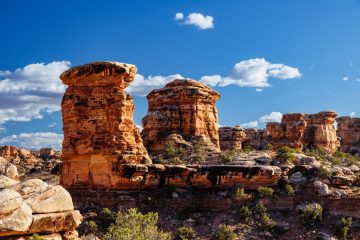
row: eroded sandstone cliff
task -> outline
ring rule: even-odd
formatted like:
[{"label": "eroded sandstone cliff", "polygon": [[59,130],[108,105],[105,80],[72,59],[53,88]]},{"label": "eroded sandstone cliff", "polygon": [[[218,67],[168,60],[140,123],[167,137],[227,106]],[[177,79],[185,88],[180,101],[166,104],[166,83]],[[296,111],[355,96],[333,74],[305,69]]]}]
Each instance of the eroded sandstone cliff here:
[{"label": "eroded sandstone cliff", "polygon": [[219,132],[220,146],[222,151],[227,150],[240,150],[242,147],[242,143],[245,139],[246,135],[244,129],[239,126],[234,126],[236,127],[221,127],[219,128]]},{"label": "eroded sandstone cliff", "polygon": [[67,187],[78,185],[105,187],[113,187],[118,183],[116,179],[121,171],[121,166],[125,163],[152,163],[143,144],[138,129],[133,122],[133,116],[134,106],[132,97],[123,90],[130,84],[136,73],[136,67],[130,64],[111,62],[95,62],[69,69],[60,76],[61,80],[68,86],[62,100],[62,111],[64,136],[62,153],[63,163],[61,178],[61,184]]},{"label": "eroded sandstone cliff", "polygon": [[204,142],[207,149],[218,153],[220,149],[219,143],[218,122],[218,116],[215,104],[220,95],[209,87],[197,81],[191,80],[175,80],[159,90],[154,90],[147,96],[149,105],[148,109],[148,113],[143,119],[142,123],[143,127],[142,136],[146,148],[151,152],[158,152],[164,150],[167,142],[166,139],[170,134],[177,134],[181,135],[183,139],[191,143],[201,137]]},{"label": "eroded sandstone cliff", "polygon": [[308,114],[296,113],[284,114],[281,122],[279,123],[273,122],[267,123],[266,128],[270,135],[270,143],[276,148],[284,146],[301,149],[316,148],[321,148],[329,152],[333,152],[337,150],[339,143],[336,135],[336,131],[334,125],[336,113],[332,111],[324,111],[316,114]]}]

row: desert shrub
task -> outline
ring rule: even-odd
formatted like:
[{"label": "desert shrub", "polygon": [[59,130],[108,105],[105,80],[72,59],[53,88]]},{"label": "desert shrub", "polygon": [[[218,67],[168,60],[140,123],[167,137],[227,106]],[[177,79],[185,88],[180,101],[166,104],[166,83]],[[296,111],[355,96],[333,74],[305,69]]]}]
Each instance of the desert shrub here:
[{"label": "desert shrub", "polygon": [[260,197],[263,198],[271,198],[273,196],[274,190],[272,188],[268,187],[260,187],[257,189]]},{"label": "desert shrub", "polygon": [[196,234],[192,227],[186,227],[185,226],[178,228],[176,231],[176,238],[180,240],[190,240],[195,238],[196,236]]},{"label": "desert shrub", "polygon": [[31,238],[29,239],[34,240],[44,240],[46,239],[42,237],[35,233],[31,236]]},{"label": "desert shrub", "polygon": [[265,150],[269,151],[273,149],[273,145],[269,143],[267,143],[264,148],[264,150]]},{"label": "desert shrub", "polygon": [[200,137],[194,142],[193,147],[193,151],[194,157],[193,155],[192,160],[195,164],[196,163],[204,162],[205,160],[206,149],[205,148],[205,143],[203,139],[203,138]]},{"label": "desert shrub", "polygon": [[300,150],[292,148],[285,146],[280,148],[277,151],[277,157],[283,165],[284,164],[292,164],[292,163],[294,159],[294,153],[297,153],[301,152]]},{"label": "desert shrub", "polygon": [[242,149],[243,152],[248,153],[252,151],[254,151],[254,149],[251,145],[247,144],[248,145],[245,145]]},{"label": "desert shrub", "polygon": [[182,157],[183,159],[183,149],[181,148],[176,148],[174,144],[172,143],[167,143],[164,151],[164,155],[162,159],[161,157],[158,162],[164,164],[182,164],[183,162]]},{"label": "desert shrub", "polygon": [[319,173],[319,177],[322,178],[330,178],[332,175],[332,171],[329,169],[323,166],[320,166],[318,169]]},{"label": "desert shrub", "polygon": [[111,224],[103,238],[105,240],[130,240],[134,239],[141,240],[169,240],[172,238],[170,233],[164,232],[158,229],[157,225],[158,219],[158,214],[156,213],[150,212],[146,214],[142,214],[141,212],[138,212],[136,208],[131,208],[125,212],[119,211],[117,214],[115,223]]},{"label": "desert shrub", "polygon": [[236,152],[233,148],[232,150],[229,150],[222,153],[220,157],[221,157],[222,163],[225,164],[232,162],[234,158]]},{"label": "desert shrub", "polygon": [[288,196],[294,196],[295,192],[294,188],[289,184],[285,184],[285,185],[284,187],[286,191]]},{"label": "desert shrub", "polygon": [[101,212],[100,212],[96,218],[96,222],[99,229],[105,231],[109,226],[115,222],[116,218],[116,212],[111,211],[109,208],[103,208]]},{"label": "desert shrub", "polygon": [[256,219],[260,224],[261,228],[264,230],[270,230],[275,226],[275,222],[271,219],[270,215],[267,213],[267,209],[263,204],[261,201],[257,203],[254,208],[254,212],[256,215]]},{"label": "desert shrub", "polygon": [[95,221],[89,220],[91,221],[86,221],[81,224],[78,230],[81,236],[82,235],[87,235],[92,234],[96,235],[98,231],[99,230],[97,225]]},{"label": "desert shrub", "polygon": [[213,233],[212,238],[212,239],[217,240],[235,240],[237,237],[237,235],[231,227],[225,224],[220,224],[218,230]]},{"label": "desert shrub", "polygon": [[311,204],[307,204],[304,209],[303,213],[302,214],[302,221],[304,225],[309,226],[313,226],[320,221],[321,221],[322,217],[323,210],[321,206],[319,207],[316,206],[318,205]]},{"label": "desert shrub", "polygon": [[336,153],[330,154],[323,149],[319,148],[313,148],[315,149],[310,149],[305,151],[305,154],[309,156],[313,156],[318,160],[322,162],[328,162],[334,165],[344,166],[359,165],[360,161],[359,157],[354,156],[349,153],[346,153],[339,151],[334,152]]},{"label": "desert shrub", "polygon": [[236,188],[234,192],[234,197],[235,199],[239,199],[239,200],[244,198],[246,195],[244,189],[245,188]]},{"label": "desert shrub", "polygon": [[263,213],[266,213],[267,212],[267,208],[265,207],[261,201],[257,203],[254,208],[254,212],[259,215]]},{"label": "desert shrub", "polygon": [[352,217],[342,217],[340,221],[337,225],[336,227],[339,234],[341,238],[341,239],[346,240],[348,239],[348,235],[350,228],[351,230],[352,221]]},{"label": "desert shrub", "polygon": [[239,220],[244,222],[248,222],[248,221],[252,216],[253,213],[252,212],[249,207],[245,206],[243,206],[239,209],[238,214]]}]

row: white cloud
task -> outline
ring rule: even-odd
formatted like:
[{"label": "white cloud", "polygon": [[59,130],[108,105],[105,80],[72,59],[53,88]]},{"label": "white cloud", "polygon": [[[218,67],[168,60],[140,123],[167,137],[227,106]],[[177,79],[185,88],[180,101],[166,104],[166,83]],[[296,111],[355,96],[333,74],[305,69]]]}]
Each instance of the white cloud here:
[{"label": "white cloud", "polygon": [[175,18],[174,19],[178,21],[181,20],[183,20],[184,16],[184,14],[179,12],[180,13],[176,13],[175,16]]},{"label": "white cloud", "polygon": [[351,117],[355,117],[356,116],[356,112],[352,112],[348,115]]},{"label": "white cloud", "polygon": [[356,81],[359,82],[360,82],[360,78],[357,78]]},{"label": "white cloud", "polygon": [[258,88],[256,88],[256,92],[262,92],[263,90],[264,89]]},{"label": "white cloud", "polygon": [[126,88],[126,92],[127,92],[134,95],[141,96],[146,96],[151,90],[160,88],[164,86],[166,84],[176,79],[181,79],[185,78],[178,74],[171,75],[167,76],[148,76],[146,79],[143,75],[139,74],[136,74],[134,81]]},{"label": "white cloud", "polygon": [[257,128],[264,125],[265,123],[270,122],[281,122],[282,116],[283,116],[282,113],[278,112],[272,112],[269,114],[261,116],[258,120],[252,121],[246,123],[240,124],[241,127],[246,128]]},{"label": "white cloud", "polygon": [[242,127],[245,128],[257,128],[259,124],[258,123],[257,121],[252,121],[250,122],[245,123],[239,125]]},{"label": "white cloud", "polygon": [[270,114],[262,116],[259,118],[259,122],[265,123],[270,122],[281,122],[282,116],[283,116],[282,113],[278,112],[271,112]]},{"label": "white cloud", "polygon": [[38,119],[43,117],[44,112],[49,112],[59,111],[61,98],[66,88],[59,79],[59,75],[64,71],[70,67],[70,62],[66,61],[62,61],[58,62],[52,62],[47,64],[41,63],[32,64],[28,65],[23,68],[19,68],[12,72],[10,71],[0,71],[0,98],[0,125],[8,121],[30,121],[33,119]]},{"label": "white cloud", "polygon": [[211,86],[219,86],[221,87],[233,84],[243,87],[251,87],[262,88],[272,86],[268,83],[269,78],[275,78],[284,80],[287,79],[297,78],[301,77],[301,74],[297,68],[291,67],[283,64],[275,63],[275,64],[268,62],[263,58],[256,58],[242,61],[234,65],[231,75],[223,78],[219,75],[205,76],[201,77],[200,81],[205,83]]},{"label": "white cloud", "polygon": [[52,128],[53,127],[54,127],[58,124],[54,123],[50,123],[52,124],[48,124],[47,126]]},{"label": "white cloud", "polygon": [[349,79],[349,77],[347,76],[345,76],[341,79],[344,81],[348,81]]},{"label": "white cloud", "polygon": [[50,132],[38,132],[34,133],[21,133],[17,135],[13,135],[1,138],[0,139],[0,144],[3,145],[12,145],[17,146],[23,148],[27,148],[38,149],[46,147],[52,147],[56,149],[61,149],[62,142],[63,138],[63,134],[61,134]]},{"label": "white cloud", "polygon": [[175,20],[180,21],[182,21],[183,24],[189,25],[193,25],[199,28],[200,29],[209,29],[214,27],[214,19],[213,17],[208,15],[204,15],[200,13],[192,13],[188,14],[184,19],[184,14],[182,13],[176,13],[175,18]]}]

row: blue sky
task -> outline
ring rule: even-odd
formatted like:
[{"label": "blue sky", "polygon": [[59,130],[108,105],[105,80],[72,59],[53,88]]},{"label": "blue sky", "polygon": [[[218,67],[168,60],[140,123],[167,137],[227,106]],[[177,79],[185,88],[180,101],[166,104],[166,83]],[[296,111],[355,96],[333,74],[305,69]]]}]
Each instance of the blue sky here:
[{"label": "blue sky", "polygon": [[[0,144],[10,144],[27,147],[60,146],[62,129],[59,104],[64,88],[56,76],[68,67],[99,60],[110,60],[131,63],[137,66],[140,80],[149,84],[135,84],[130,92],[134,96],[135,104],[134,120],[139,125],[147,110],[146,98],[138,95],[161,85],[176,74],[202,81],[206,75],[221,81],[213,88],[222,95],[217,104],[220,125],[257,124],[261,129],[266,121],[279,119],[283,113],[292,112],[314,113],[323,110],[335,110],[341,115],[360,116],[360,0],[293,0],[208,0],[186,1],[174,0],[82,1],[26,1],[14,0],[0,2],[0,24],[2,32],[0,39]],[[182,18],[175,19],[175,13],[183,13]],[[247,66],[254,67],[248,73]],[[195,12],[202,15],[190,15]]]}]

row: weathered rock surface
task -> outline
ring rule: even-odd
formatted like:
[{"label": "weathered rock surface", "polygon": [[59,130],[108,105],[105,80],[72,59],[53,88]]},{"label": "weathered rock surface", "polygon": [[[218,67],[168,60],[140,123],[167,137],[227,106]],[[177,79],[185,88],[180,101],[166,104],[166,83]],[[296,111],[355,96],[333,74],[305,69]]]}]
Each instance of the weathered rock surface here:
[{"label": "weathered rock surface", "polygon": [[232,149],[236,150],[240,150],[242,146],[242,142],[244,141],[246,136],[245,131],[244,129],[239,126],[234,126],[236,127],[220,127],[219,130],[220,147],[222,151]]},{"label": "weathered rock surface", "polygon": [[260,150],[260,149],[264,149],[268,143],[269,134],[267,130],[259,130],[252,128],[248,128],[250,129],[245,129],[245,138],[242,143],[242,147],[245,148],[247,147]]},{"label": "weathered rock surface", "polygon": [[337,133],[338,137],[340,137],[341,144],[340,148],[342,151],[360,155],[360,118],[342,117],[338,117],[340,118],[336,118],[337,126]]},{"label": "weathered rock surface", "polygon": [[172,134],[180,134],[185,141],[190,142],[196,141],[201,136],[208,150],[219,152],[220,148],[219,144],[218,119],[217,111],[215,104],[220,95],[209,87],[197,81],[191,80],[175,80],[162,88],[151,92],[147,96],[149,105],[148,109],[148,113],[142,120],[143,129],[141,134],[146,148],[151,152],[158,152],[164,150],[166,146],[166,138]]},{"label": "weathered rock surface", "polygon": [[16,185],[11,186],[11,188],[0,190],[0,238],[7,236],[22,235],[26,235],[36,233],[59,233],[64,234],[75,230],[77,226],[81,223],[82,217],[79,211],[74,211],[72,200],[69,193],[62,187],[49,185],[43,182],[39,179],[32,179]]},{"label": "weathered rock surface", "polygon": [[276,148],[286,146],[299,149],[321,148],[329,152],[333,152],[337,150],[339,143],[336,135],[336,131],[333,125],[337,116],[335,112],[331,111],[325,111],[320,113],[312,114],[292,113],[283,115],[281,123],[269,122],[266,127],[270,135],[270,144]]},{"label": "weathered rock surface", "polygon": [[128,86],[135,76],[136,72],[136,66],[128,64],[113,62],[96,62],[72,68],[64,72],[60,77],[68,87],[63,97],[62,104],[63,128],[64,132],[63,149],[62,153],[63,161],[61,180],[62,185],[69,187],[77,185],[85,185],[95,187],[114,187],[118,184],[117,179],[123,163],[152,163],[143,144],[138,129],[133,122],[133,116],[134,106],[132,97],[123,90]]}]

